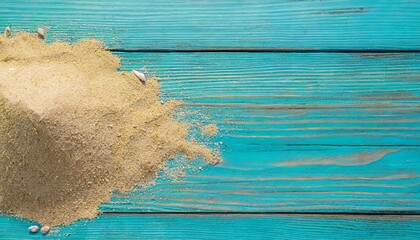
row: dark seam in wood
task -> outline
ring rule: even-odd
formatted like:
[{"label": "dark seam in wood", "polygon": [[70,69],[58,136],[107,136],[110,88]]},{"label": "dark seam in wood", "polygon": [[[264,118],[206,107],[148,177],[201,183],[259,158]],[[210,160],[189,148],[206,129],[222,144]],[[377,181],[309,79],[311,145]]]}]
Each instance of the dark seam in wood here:
[{"label": "dark seam in wood", "polygon": [[420,145],[414,144],[387,144],[389,145],[381,144],[376,144],[378,145],[372,144],[359,144],[361,145],[353,144],[342,144],[344,145],[336,144],[284,144],[284,146],[323,146],[342,147],[420,147]]},{"label": "dark seam in wood", "polygon": [[228,212],[184,212],[180,211],[170,212],[116,212],[104,212],[100,215],[110,216],[115,215],[310,215],[329,216],[327,215],[336,216],[420,216],[420,211],[383,211],[379,212],[375,211],[351,212],[312,212],[308,211],[302,212],[282,211],[270,212],[240,212],[236,211]]},{"label": "dark seam in wood", "polygon": [[265,53],[269,52],[288,53],[420,53],[420,49],[408,49],[404,50],[386,49],[369,49],[365,50],[357,49],[296,49],[274,48],[210,48],[208,49],[107,49],[113,52],[144,52],[169,53],[173,52],[188,53],[195,52],[199,53],[214,52],[228,52],[235,53],[239,52],[250,53]]}]

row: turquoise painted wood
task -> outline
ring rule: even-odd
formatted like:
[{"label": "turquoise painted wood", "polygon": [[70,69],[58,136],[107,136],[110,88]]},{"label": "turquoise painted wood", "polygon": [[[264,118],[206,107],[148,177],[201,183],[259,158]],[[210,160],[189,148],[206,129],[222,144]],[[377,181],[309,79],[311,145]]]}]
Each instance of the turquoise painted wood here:
[{"label": "turquoise painted wood", "polygon": [[[186,162],[181,160],[162,173],[155,185],[124,196],[118,195],[100,207],[105,215],[93,221],[81,221],[48,238],[61,239],[181,239],[217,239],[229,237],[234,239],[415,239],[419,234],[419,215],[401,216],[324,215],[331,212],[354,213],[402,213],[419,214],[420,210],[420,122],[420,54],[265,53],[118,53],[122,58],[124,71],[145,66],[148,74],[155,74],[162,79],[163,99],[173,98],[185,101],[183,109],[193,115],[189,118],[179,115],[183,120],[218,124],[221,132],[214,138],[201,140],[217,143],[210,146],[221,149],[225,161],[214,167],[205,166],[201,171],[202,162]],[[225,49],[366,50],[377,49],[400,50],[419,50],[420,44],[420,3],[409,0],[383,1],[342,0],[318,1],[233,0],[167,1],[95,1],[5,0],[0,3],[0,26],[12,25],[13,29],[31,30],[44,25],[52,26],[48,40],[75,41],[80,38],[93,37],[104,40],[108,47],[123,49],[216,50]],[[0,239],[25,239],[44,238],[39,235],[29,235],[26,230],[30,223],[3,216],[0,220]],[[231,212],[287,212],[322,213],[318,215],[236,215]],[[138,212],[168,212],[185,211],[186,215],[145,215]],[[186,178],[176,178],[182,166],[187,172]],[[203,212],[227,212],[224,216],[208,215]],[[195,127],[191,134],[198,134]],[[110,212],[126,213],[116,215]]]},{"label": "turquoise painted wood", "polygon": [[134,215],[102,216],[90,222],[81,221],[71,226],[63,228],[60,233],[51,236],[43,237],[39,234],[30,235],[26,230],[30,223],[0,216],[0,233],[4,233],[0,238],[6,240],[25,239],[125,239],[218,239],[227,238],[231,239],[343,239],[379,239],[383,240],[390,239],[412,240],[417,239],[420,232],[419,228],[420,218],[416,216],[390,216],[386,217],[309,215],[305,216],[287,215],[276,216],[270,215],[225,215],[221,216],[207,215]]},{"label": "turquoise painted wood", "polygon": [[254,53],[119,53],[123,61],[122,70],[139,69],[146,65],[148,74],[157,74],[161,79],[163,98],[180,99],[185,101],[184,110],[193,114],[189,121],[198,120],[205,124],[216,123],[220,128],[220,133],[210,141],[218,142],[225,161],[215,167],[205,167],[203,171],[198,170],[199,164],[186,165],[189,173],[186,178],[175,181],[171,176],[179,169],[174,169],[157,181],[156,185],[145,190],[141,189],[127,196],[118,196],[101,207],[103,211],[131,212],[164,211],[220,211],[267,212],[283,211],[318,212],[392,212],[405,211],[416,213],[420,212],[420,148],[419,144],[420,130],[419,54],[365,55],[339,54]]},{"label": "turquoise painted wood", "polygon": [[2,0],[0,10],[0,28],[9,25],[17,29],[33,30],[42,25],[51,26],[50,39],[59,39],[70,41],[86,37],[102,38],[111,48],[135,49],[209,49],[232,48],[236,49],[251,48],[308,49],[420,49],[420,19],[418,15],[420,11],[420,4],[414,0],[337,0],[321,1],[305,0],[301,1],[279,0],[209,0],[189,1],[185,0],[165,1],[143,1],[127,0],[123,1],[107,0],[67,0],[54,2],[50,0]]}]

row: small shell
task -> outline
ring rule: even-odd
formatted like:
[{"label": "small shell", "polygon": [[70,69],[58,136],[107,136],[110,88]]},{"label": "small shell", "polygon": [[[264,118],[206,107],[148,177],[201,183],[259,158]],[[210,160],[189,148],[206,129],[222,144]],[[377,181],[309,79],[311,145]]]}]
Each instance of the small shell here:
[{"label": "small shell", "polygon": [[51,229],[51,227],[47,226],[43,226],[41,229],[41,233],[44,235],[46,235]]},{"label": "small shell", "polygon": [[6,27],[5,32],[4,30],[4,34],[6,37],[10,37],[12,33],[11,28],[10,27]]},{"label": "small shell", "polygon": [[29,233],[37,233],[39,229],[39,227],[35,225],[33,226],[31,226],[27,229],[31,232]]},{"label": "small shell", "polygon": [[39,38],[44,39],[46,36],[46,34],[49,29],[49,27],[41,27],[43,28],[38,28],[37,33]]},{"label": "small shell", "polygon": [[144,74],[138,71],[134,70],[132,70],[133,73],[144,85],[146,81],[146,78]]}]

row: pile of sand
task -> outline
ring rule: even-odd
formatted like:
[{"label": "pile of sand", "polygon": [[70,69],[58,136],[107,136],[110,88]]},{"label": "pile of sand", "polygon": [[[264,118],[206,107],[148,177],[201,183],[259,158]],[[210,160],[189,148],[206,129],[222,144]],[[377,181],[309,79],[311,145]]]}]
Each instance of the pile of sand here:
[{"label": "pile of sand", "polygon": [[132,73],[118,72],[121,60],[104,49],[102,44],[94,40],[84,40],[72,45],[58,42],[47,44],[34,34],[20,33],[11,38],[0,36],[0,211],[31,219],[47,225],[65,225],[81,218],[91,218],[97,215],[97,209],[100,204],[109,200],[113,191],[125,192],[140,184],[150,181],[163,167],[166,161],[182,154],[191,159],[203,157],[211,164],[219,161],[218,155],[195,141],[188,141],[188,126],[172,118],[174,111],[180,103],[172,101],[161,104],[159,85],[156,79],[150,79],[143,85]]}]

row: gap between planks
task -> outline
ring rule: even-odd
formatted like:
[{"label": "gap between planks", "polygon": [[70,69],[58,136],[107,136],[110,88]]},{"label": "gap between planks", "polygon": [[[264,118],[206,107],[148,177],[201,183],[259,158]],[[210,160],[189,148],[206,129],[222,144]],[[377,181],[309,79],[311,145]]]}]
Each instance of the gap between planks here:
[{"label": "gap between planks", "polygon": [[200,49],[111,49],[107,49],[113,52],[146,52],[167,53],[176,52],[193,53],[197,53],[201,52],[205,53],[212,52],[219,52],[234,53],[238,52],[243,53],[298,53],[420,53],[420,49],[399,49],[401,50],[393,49],[365,49],[367,50],[359,49],[299,49],[277,48],[222,48]]},{"label": "gap between planks", "polygon": [[336,147],[420,147],[420,145],[416,144],[352,144],[341,144],[343,145],[337,144],[284,144],[284,146],[317,146]]},{"label": "gap between planks", "polygon": [[354,212],[291,212],[287,211],[267,212],[240,212],[236,211],[218,212],[186,212],[178,211],[176,212],[104,212],[100,214],[104,216],[125,215],[173,215],[177,216],[194,215],[210,216],[213,215],[229,215],[246,216],[251,215],[264,216],[273,215],[302,216],[308,216],[331,217],[335,216],[340,217],[349,217],[353,216],[362,217],[385,216],[389,217],[412,216],[420,218],[420,211],[390,211],[378,212],[374,211]]}]

